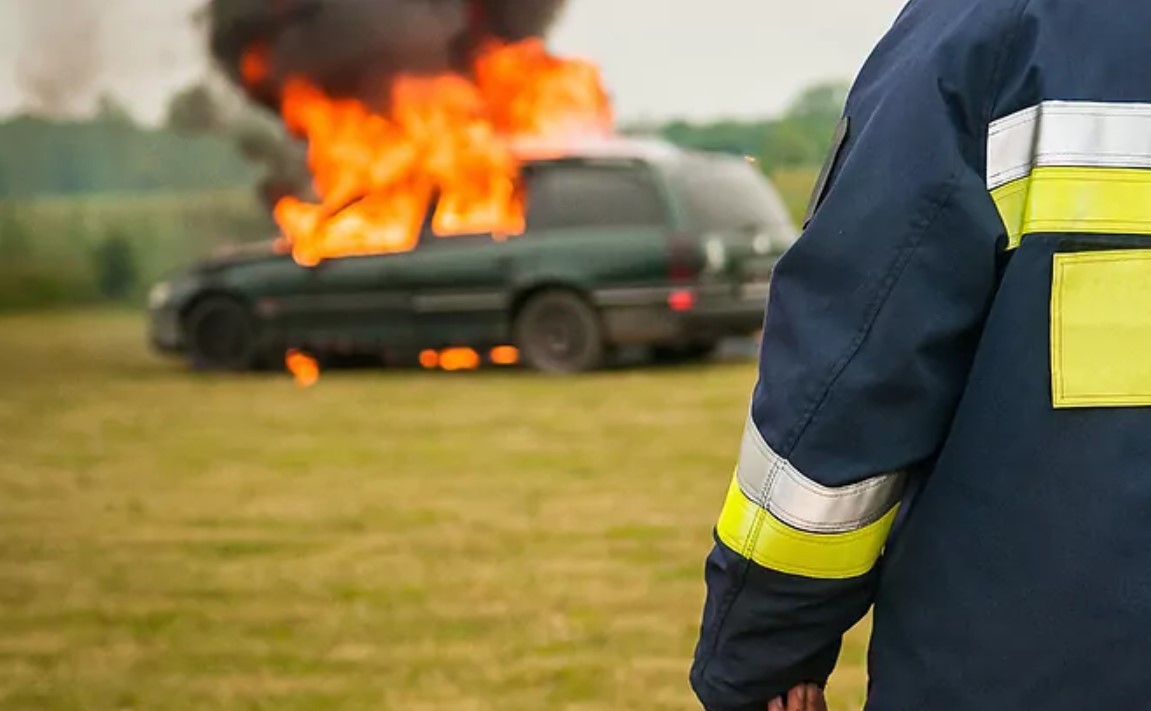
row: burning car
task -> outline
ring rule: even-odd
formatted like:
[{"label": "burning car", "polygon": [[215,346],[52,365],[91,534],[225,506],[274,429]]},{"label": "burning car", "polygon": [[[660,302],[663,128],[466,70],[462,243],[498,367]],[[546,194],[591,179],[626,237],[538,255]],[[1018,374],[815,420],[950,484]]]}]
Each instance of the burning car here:
[{"label": "burning car", "polygon": [[161,350],[186,355],[197,368],[239,371],[277,360],[287,348],[314,353],[372,353],[402,361],[456,346],[506,359],[516,352],[527,365],[546,372],[577,372],[596,368],[618,346],[647,346],[683,356],[708,353],[721,338],[750,334],[760,327],[772,266],[797,233],[772,185],[743,158],[687,152],[659,142],[601,139],[567,146],[563,154],[528,146],[518,152],[524,224],[515,236],[482,230],[443,236],[435,230],[436,198],[420,212],[424,219],[411,249],[326,258],[307,266],[286,247],[242,251],[195,266],[154,287],[150,301],[152,342]]},{"label": "burning car", "polygon": [[155,287],[151,302],[153,343],[165,350],[185,353],[200,368],[230,370],[253,367],[288,351],[299,364],[305,354],[370,353],[401,359],[416,355],[427,367],[468,368],[478,365],[482,351],[496,364],[522,360],[541,371],[570,372],[596,368],[616,346],[645,345],[684,355],[707,352],[720,338],[757,330],[772,264],[795,234],[773,190],[757,171],[741,159],[684,153],[664,144],[629,141],[614,136],[614,110],[598,68],[586,59],[556,57],[547,48],[546,33],[563,4],[560,0],[214,0],[209,4],[213,56],[250,99],[278,113],[287,131],[306,146],[312,189],[278,197],[273,210],[283,235],[275,250],[210,261]]}]

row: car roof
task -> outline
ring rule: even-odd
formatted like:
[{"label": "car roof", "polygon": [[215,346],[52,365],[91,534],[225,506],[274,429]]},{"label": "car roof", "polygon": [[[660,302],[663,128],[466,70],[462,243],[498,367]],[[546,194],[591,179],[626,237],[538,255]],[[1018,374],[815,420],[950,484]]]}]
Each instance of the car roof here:
[{"label": "car roof", "polygon": [[518,158],[526,162],[551,162],[567,160],[635,160],[647,162],[670,162],[682,157],[685,152],[668,142],[656,139],[617,137],[598,137],[569,141],[545,141],[521,140],[513,143],[513,149]]}]

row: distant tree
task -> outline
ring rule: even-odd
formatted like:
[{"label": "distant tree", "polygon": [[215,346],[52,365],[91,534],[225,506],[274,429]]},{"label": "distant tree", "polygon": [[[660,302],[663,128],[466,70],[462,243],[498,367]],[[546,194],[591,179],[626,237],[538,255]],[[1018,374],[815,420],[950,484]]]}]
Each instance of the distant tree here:
[{"label": "distant tree", "polygon": [[184,89],[173,96],[168,105],[165,125],[173,130],[186,133],[199,134],[219,130],[222,120],[217,101],[210,88],[204,84],[195,84]]},{"label": "distant tree", "polygon": [[72,194],[88,192],[121,192],[158,189],[167,190],[192,190],[243,187],[253,185],[254,172],[228,139],[215,136],[188,136],[169,130],[159,130],[133,125],[131,118],[115,100],[108,98],[97,116],[86,120],[56,120],[26,116],[0,120],[0,174],[5,178],[0,197],[15,198],[51,194]]},{"label": "distant tree", "polygon": [[704,123],[673,121],[658,128],[657,133],[668,141],[687,148],[757,157],[764,172],[770,173],[780,168],[815,166],[823,162],[835,126],[842,114],[849,85],[841,82],[828,82],[813,86],[803,91],[778,119],[771,120],[727,121]]},{"label": "distant tree", "polygon": [[849,86],[842,83],[825,83],[810,88],[801,93],[785,112],[784,116],[771,126],[760,149],[761,162],[766,170],[819,165],[823,162],[836,126],[842,115]]},{"label": "distant tree", "polygon": [[842,114],[849,89],[849,85],[842,82],[830,82],[813,86],[807,89],[800,94],[786,111],[785,118],[814,121],[829,122],[835,123]]},{"label": "distant tree", "polygon": [[130,296],[138,286],[139,276],[134,252],[130,241],[117,231],[113,231],[99,244],[94,255],[98,289],[102,297],[112,300],[121,300]]},{"label": "distant tree", "polygon": [[110,94],[104,93],[98,99],[96,108],[95,121],[100,124],[129,127],[136,126],[135,121],[130,112],[118,98]]},{"label": "distant tree", "polygon": [[784,167],[795,167],[813,164],[818,161],[824,147],[823,142],[818,137],[812,127],[806,122],[794,119],[783,119],[772,125],[765,135],[765,139],[758,153],[761,163],[770,170]]},{"label": "distant tree", "polygon": [[667,124],[660,132],[663,138],[678,145],[691,149],[727,153],[735,155],[756,155],[764,140],[765,133],[770,127],[771,123],[762,121],[733,121],[729,120],[714,123],[696,124],[678,121]]}]

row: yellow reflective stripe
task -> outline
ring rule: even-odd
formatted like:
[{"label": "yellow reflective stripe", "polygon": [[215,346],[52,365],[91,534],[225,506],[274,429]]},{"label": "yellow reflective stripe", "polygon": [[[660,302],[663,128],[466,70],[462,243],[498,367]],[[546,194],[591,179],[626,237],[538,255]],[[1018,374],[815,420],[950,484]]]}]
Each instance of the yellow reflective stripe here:
[{"label": "yellow reflective stripe", "polygon": [[992,194],[1009,236],[1009,250],[1018,247],[1024,235],[1038,233],[1128,234],[1151,235],[1151,171],[1125,168],[1078,168],[1043,167],[1034,169],[1029,176],[995,189]]},{"label": "yellow reflective stripe", "polygon": [[853,532],[834,534],[818,534],[799,531],[781,522],[743,493],[737,479],[733,478],[717,527],[718,538],[727,546],[744,557],[766,568],[789,574],[818,579],[847,579],[865,574],[873,568],[882,551],[898,510],[897,505],[877,522]]},{"label": "yellow reflective stripe", "polygon": [[1020,244],[1026,209],[1029,183],[1028,179],[1024,178],[998,188],[992,192],[992,196],[997,206],[1009,237],[1008,249],[1016,249]]}]

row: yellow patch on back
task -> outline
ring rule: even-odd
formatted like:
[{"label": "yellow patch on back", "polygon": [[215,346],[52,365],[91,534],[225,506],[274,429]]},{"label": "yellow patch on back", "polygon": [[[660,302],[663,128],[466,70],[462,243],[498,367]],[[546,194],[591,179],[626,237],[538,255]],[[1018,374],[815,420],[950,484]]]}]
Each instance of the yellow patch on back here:
[{"label": "yellow patch on back", "polygon": [[1117,250],[1059,254],[1055,255],[1051,307],[1051,364],[1053,404],[1055,408],[1120,407],[1151,406],[1151,250]]}]

